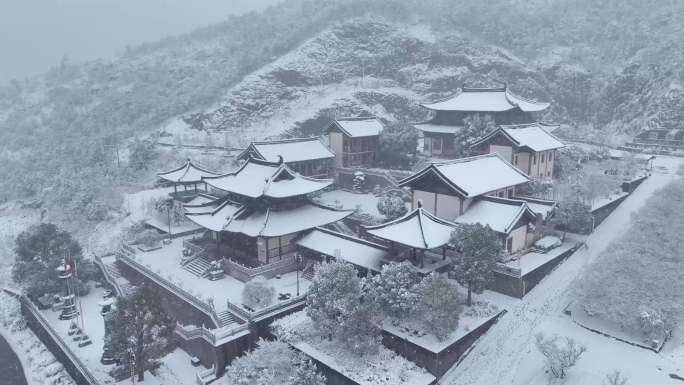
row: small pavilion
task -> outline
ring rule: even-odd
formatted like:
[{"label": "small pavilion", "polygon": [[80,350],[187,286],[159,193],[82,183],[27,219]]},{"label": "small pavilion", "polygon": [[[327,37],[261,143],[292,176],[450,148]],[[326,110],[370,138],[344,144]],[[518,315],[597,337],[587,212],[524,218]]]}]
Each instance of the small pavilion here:
[{"label": "small pavilion", "polygon": [[[158,177],[164,180],[172,183],[174,188],[173,197],[177,199],[182,198],[191,198],[198,193],[198,185],[204,185],[204,191],[207,192],[208,188],[207,183],[201,178],[210,177],[217,177],[219,174],[200,167],[192,163],[190,159],[187,159],[185,163],[180,167],[166,172],[158,173]],[[179,195],[178,186],[183,186],[183,190]],[[189,186],[194,187],[188,192]]]},{"label": "small pavilion", "polygon": [[364,226],[366,233],[376,239],[389,243],[390,253],[402,259],[410,258],[421,269],[425,268],[425,254],[440,257],[443,262],[438,265],[444,265],[449,264],[446,259],[452,232],[458,228],[457,224],[439,218],[426,211],[420,203],[417,208],[399,218],[380,225]]}]

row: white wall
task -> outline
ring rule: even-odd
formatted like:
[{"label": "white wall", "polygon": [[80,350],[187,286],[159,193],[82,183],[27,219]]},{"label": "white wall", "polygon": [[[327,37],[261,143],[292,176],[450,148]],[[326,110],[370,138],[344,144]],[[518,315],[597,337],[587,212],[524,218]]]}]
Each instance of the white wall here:
[{"label": "white wall", "polygon": [[460,215],[461,199],[455,196],[440,194],[436,194],[436,200],[437,204],[436,215],[441,218],[449,220],[453,220]]},{"label": "white wall", "polygon": [[514,230],[510,233],[508,238],[513,238],[512,248],[512,252],[516,252],[525,248],[527,237],[527,225],[518,228]]},{"label": "white wall", "polygon": [[343,134],[339,132],[330,132],[329,137],[329,144],[331,149],[335,155],[335,167],[343,167]]},{"label": "white wall", "polygon": [[511,146],[491,145],[490,144],[489,153],[497,153],[504,159],[509,162],[513,162],[512,161],[513,150]]}]

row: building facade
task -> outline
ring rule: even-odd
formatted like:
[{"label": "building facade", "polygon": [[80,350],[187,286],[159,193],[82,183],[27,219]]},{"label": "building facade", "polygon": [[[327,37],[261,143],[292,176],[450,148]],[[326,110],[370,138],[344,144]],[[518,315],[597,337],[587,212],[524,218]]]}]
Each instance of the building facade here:
[{"label": "building facade", "polygon": [[335,153],[335,167],[369,167],[373,166],[377,158],[379,146],[379,137],[383,129],[383,125],[377,118],[371,117],[362,117],[358,118],[347,118],[334,120],[328,127],[330,149]]}]

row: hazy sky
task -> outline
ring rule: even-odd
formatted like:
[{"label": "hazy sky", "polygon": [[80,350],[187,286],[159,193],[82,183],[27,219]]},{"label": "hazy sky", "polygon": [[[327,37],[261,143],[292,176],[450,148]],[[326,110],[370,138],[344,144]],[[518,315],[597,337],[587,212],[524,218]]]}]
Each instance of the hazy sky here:
[{"label": "hazy sky", "polygon": [[110,57],[122,51],[126,46],[154,40],[170,35],[180,34],[202,26],[223,20],[229,15],[262,9],[283,0],[0,0],[0,82],[41,73],[58,63],[65,54],[73,61],[81,61],[103,57]]}]

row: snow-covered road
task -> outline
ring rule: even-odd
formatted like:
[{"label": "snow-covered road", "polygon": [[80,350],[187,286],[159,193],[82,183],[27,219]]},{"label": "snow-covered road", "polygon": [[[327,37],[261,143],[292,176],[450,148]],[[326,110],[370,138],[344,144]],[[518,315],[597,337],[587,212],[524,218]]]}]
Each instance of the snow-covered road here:
[{"label": "snow-covered road", "polygon": [[572,323],[562,312],[568,302],[573,280],[614,240],[621,236],[629,226],[631,214],[640,208],[649,197],[670,181],[678,177],[675,172],[682,159],[659,158],[656,164],[667,167],[670,172],[657,171],[648,179],[603,222],[587,240],[588,248],[582,248],[556,269],[524,298],[511,307],[510,311],[476,343],[475,347],[459,366],[453,368],[441,379],[440,384],[459,385],[547,384],[543,366],[543,358],[536,350],[534,343],[536,333],[568,335],[587,345],[588,350],[576,368],[572,369],[567,384],[601,384],[605,374],[617,369],[628,375],[632,384],[673,384],[668,373],[677,373],[681,376],[684,369],[684,362],[675,362],[674,355],[663,354],[659,355],[588,331]]}]

